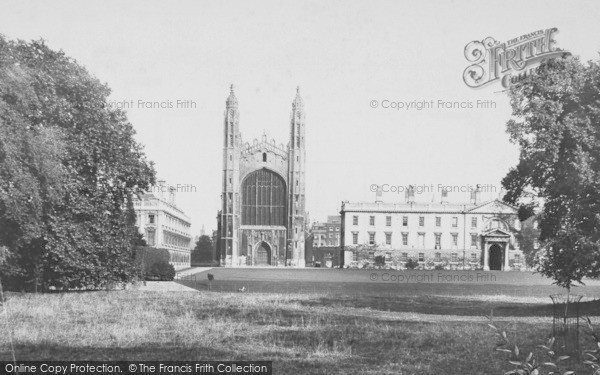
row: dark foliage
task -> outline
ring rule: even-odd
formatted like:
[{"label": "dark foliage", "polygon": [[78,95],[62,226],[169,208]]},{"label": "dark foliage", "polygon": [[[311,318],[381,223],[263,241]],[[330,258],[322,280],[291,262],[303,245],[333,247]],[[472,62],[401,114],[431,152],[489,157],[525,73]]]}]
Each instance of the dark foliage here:
[{"label": "dark foliage", "polygon": [[13,289],[41,289],[100,288],[109,284],[129,282],[138,276],[134,262],[134,248],[139,242],[133,211],[132,197],[149,187],[154,181],[154,171],[134,137],[135,132],[122,111],[111,109],[106,103],[110,90],[64,53],[51,50],[42,41],[12,42],[0,36],[0,246],[5,246],[8,252],[0,266],[1,279]]}]

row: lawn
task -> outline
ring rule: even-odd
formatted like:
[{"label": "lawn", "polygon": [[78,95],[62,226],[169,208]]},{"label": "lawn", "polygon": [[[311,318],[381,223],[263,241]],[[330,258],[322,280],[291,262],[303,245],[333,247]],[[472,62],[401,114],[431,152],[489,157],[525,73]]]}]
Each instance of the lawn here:
[{"label": "lawn", "polygon": [[[361,289],[356,282],[338,282],[338,288],[304,292],[299,287],[293,292],[262,293],[257,291],[246,293],[219,291],[219,282],[224,289],[255,283],[273,283],[274,274],[265,273],[271,280],[236,273],[243,280],[226,279],[228,270],[212,270],[216,277],[210,292],[198,276],[198,291],[165,293],[134,290],[80,293],[11,295],[9,302],[10,320],[17,360],[273,360],[274,374],[498,374],[511,369],[505,354],[495,351],[496,340],[484,316],[493,310],[496,324],[510,323],[508,334],[526,354],[548,338],[552,330],[551,308],[546,293],[549,286],[539,285],[540,294],[515,296],[508,293],[474,293],[464,285],[453,291],[450,284],[437,285],[446,291],[438,295],[425,289],[392,286],[388,283],[371,283]],[[10,360],[7,333],[0,328],[0,360]],[[600,313],[600,305],[588,298],[584,311],[594,316]],[[573,360],[567,365],[579,374],[592,374]],[[297,274],[298,282],[308,289],[310,274]],[[506,291],[516,291],[525,285],[506,285]],[[495,284],[493,291],[502,291],[500,284]],[[408,286],[425,288],[426,283]],[[327,271],[320,271],[320,277],[327,277]],[[484,288],[478,284],[471,288]],[[378,288],[387,286],[383,292]]]}]

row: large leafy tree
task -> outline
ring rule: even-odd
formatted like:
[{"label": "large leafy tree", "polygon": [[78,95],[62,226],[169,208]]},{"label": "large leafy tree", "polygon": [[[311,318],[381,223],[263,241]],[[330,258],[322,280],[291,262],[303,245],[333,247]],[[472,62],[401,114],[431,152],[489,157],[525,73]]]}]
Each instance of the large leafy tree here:
[{"label": "large leafy tree", "polygon": [[600,68],[597,62],[582,63],[576,58],[568,56],[543,62],[535,74],[530,76],[521,83],[511,87],[510,93],[513,115],[507,126],[511,141],[520,146],[520,159],[518,165],[511,169],[502,182],[507,191],[505,198],[508,202],[521,205],[520,213],[530,213],[539,210],[540,236],[543,252],[537,259],[540,272],[554,279],[557,284],[569,289],[575,283],[581,283],[584,277],[600,276]]},{"label": "large leafy tree", "polygon": [[122,112],[108,107],[107,100],[110,90],[64,53],[51,50],[42,41],[12,42],[0,36],[0,245],[8,248],[8,255],[0,266],[0,277],[25,289],[34,284],[47,288],[96,288],[108,283],[127,282],[136,276],[133,247],[137,236],[133,214],[132,196],[149,187],[154,181],[154,168],[134,139],[135,131]]},{"label": "large leafy tree", "polygon": [[212,239],[206,235],[201,235],[196,243],[196,245],[191,254],[191,260],[192,264],[197,263],[195,264],[202,263],[207,263],[217,260],[213,259],[213,255],[212,251],[213,247]]}]

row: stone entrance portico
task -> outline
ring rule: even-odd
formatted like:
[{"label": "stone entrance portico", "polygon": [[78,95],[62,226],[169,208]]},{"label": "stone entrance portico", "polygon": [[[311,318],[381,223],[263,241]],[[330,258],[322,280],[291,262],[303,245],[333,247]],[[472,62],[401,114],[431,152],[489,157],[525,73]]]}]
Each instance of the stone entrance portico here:
[{"label": "stone entrance portico", "polygon": [[509,250],[510,233],[500,229],[496,228],[482,233],[483,249],[483,271],[497,270],[510,271],[508,252]]}]

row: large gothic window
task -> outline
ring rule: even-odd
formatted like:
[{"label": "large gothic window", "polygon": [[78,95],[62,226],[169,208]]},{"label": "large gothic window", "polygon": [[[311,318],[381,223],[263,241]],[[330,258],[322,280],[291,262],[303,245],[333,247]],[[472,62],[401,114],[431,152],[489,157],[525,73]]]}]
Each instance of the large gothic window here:
[{"label": "large gothic window", "polygon": [[286,189],[284,180],[277,174],[266,169],[262,169],[251,173],[244,179],[242,186],[242,225],[261,225],[286,226]]}]

